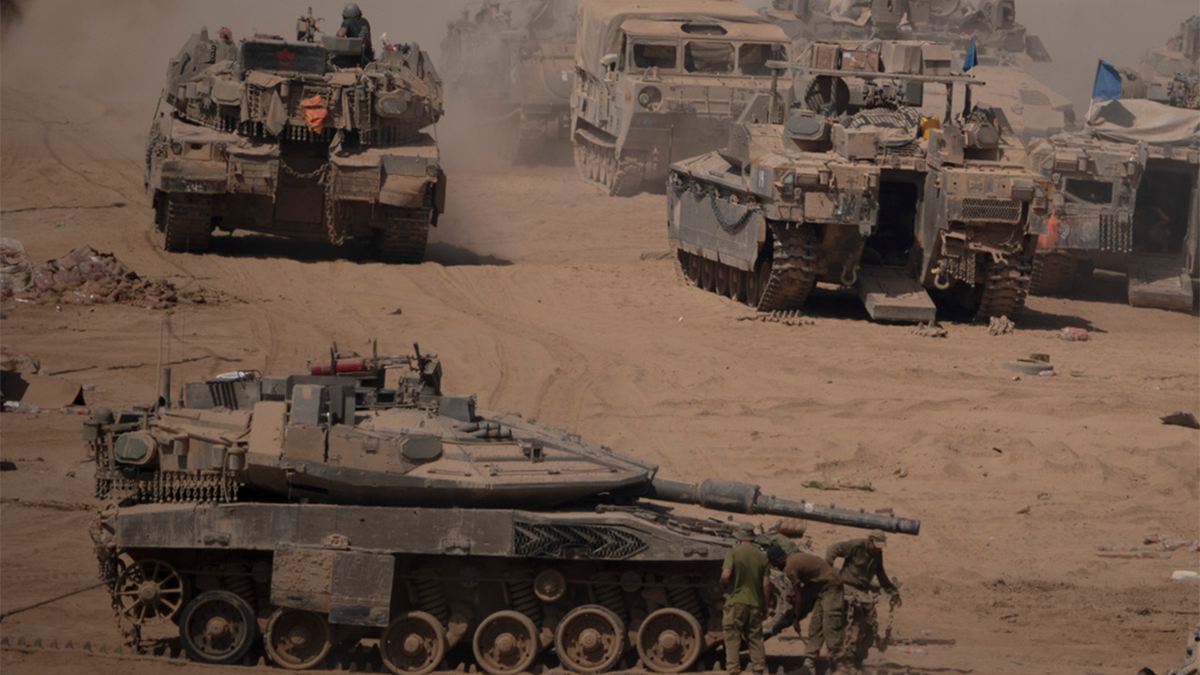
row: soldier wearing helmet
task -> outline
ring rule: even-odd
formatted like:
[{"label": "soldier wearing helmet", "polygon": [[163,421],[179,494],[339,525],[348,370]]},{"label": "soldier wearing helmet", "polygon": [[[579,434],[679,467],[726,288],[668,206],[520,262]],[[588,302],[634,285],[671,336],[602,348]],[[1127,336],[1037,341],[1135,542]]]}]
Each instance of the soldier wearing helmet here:
[{"label": "soldier wearing helmet", "polygon": [[369,21],[362,15],[362,11],[356,3],[351,2],[346,4],[342,12],[343,21],[337,33],[337,37],[361,38],[363,42],[363,62],[369,62],[374,60],[374,54]]}]

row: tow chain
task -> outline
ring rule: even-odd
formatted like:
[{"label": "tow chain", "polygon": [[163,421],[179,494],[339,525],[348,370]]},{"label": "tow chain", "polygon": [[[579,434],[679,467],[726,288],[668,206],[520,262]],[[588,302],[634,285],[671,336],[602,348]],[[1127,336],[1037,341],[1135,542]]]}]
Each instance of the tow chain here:
[{"label": "tow chain", "polygon": [[718,190],[714,187],[706,189],[698,182],[693,181],[688,184],[683,183],[673,174],[670,183],[670,187],[678,192],[688,192],[698,201],[702,200],[706,195],[709,199],[710,207],[719,226],[728,234],[737,234],[754,214],[762,212],[762,206],[754,201],[744,205],[738,204],[732,205],[745,207],[742,213],[735,221],[727,221],[718,208]]}]

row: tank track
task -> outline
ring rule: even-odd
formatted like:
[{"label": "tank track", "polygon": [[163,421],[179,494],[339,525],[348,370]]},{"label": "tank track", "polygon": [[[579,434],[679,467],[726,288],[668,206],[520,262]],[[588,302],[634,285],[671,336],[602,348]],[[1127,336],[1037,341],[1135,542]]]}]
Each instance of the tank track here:
[{"label": "tank track", "polygon": [[[42,652],[79,653],[91,658],[107,658],[112,660],[159,663],[169,667],[204,666],[188,660],[177,640],[160,640],[134,646],[126,644],[94,644],[90,641],[77,644],[70,640],[49,640],[5,637],[0,637],[0,650],[31,654]],[[382,662],[378,648],[359,646],[332,654],[316,667],[302,671],[307,673],[338,672],[390,673]],[[722,653],[718,650],[705,653],[690,672],[724,673]],[[796,670],[799,657],[768,655],[768,666],[776,666],[775,675],[779,675]],[[481,672],[473,664],[459,663],[454,667],[432,671],[427,675],[462,675],[469,672]],[[247,667],[272,665],[263,654],[250,654],[233,664]],[[606,670],[604,675],[662,675],[643,667]],[[579,675],[571,671],[558,667],[537,669],[536,665],[532,672],[538,675]],[[275,672],[291,672],[278,667]]]},{"label": "tank track", "polygon": [[208,250],[211,233],[211,224],[210,209],[207,201],[202,198],[180,195],[168,195],[164,197],[167,201],[162,228],[164,235],[164,249],[170,252],[180,252],[203,253]]},{"label": "tank track", "polygon": [[425,252],[432,213],[430,211],[424,219],[407,217],[399,215],[389,215],[385,227],[378,231],[376,242],[380,259],[387,263],[399,263],[416,264],[424,261]]},{"label": "tank track", "polygon": [[644,177],[647,158],[644,152],[631,151],[619,152],[614,144],[602,140],[591,133],[580,131],[575,135],[575,164],[581,175],[587,181],[599,184],[607,189],[610,196],[628,197],[640,192]]},{"label": "tank track", "polygon": [[1035,253],[1029,289],[1030,294],[1042,296],[1057,296],[1069,294],[1074,284],[1075,267],[1069,255],[1060,251],[1040,251]]},{"label": "tank track", "polygon": [[988,262],[982,294],[975,316],[975,321],[986,321],[994,317],[1006,316],[1010,319],[1015,319],[1020,315],[1030,288],[1031,276],[1030,265],[1018,262],[1007,261],[999,263]]},{"label": "tank track", "polygon": [[774,221],[768,221],[773,237],[773,253],[770,272],[765,284],[757,307],[758,311],[775,311],[801,308],[815,284],[816,272],[815,252],[816,238],[812,226]]}]

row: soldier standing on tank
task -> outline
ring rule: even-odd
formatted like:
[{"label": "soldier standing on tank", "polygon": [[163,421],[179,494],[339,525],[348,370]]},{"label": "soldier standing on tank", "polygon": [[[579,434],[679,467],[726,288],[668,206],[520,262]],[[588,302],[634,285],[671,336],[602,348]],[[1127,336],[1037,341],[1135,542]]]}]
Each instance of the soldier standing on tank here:
[{"label": "soldier standing on tank", "polygon": [[[844,653],[844,636],[845,620],[843,582],[831,565],[817,556],[799,551],[787,554],[778,545],[773,545],[766,551],[772,565],[781,570],[802,598],[814,598],[804,657],[814,663],[819,656],[823,643],[827,647],[836,672],[843,672],[847,665]],[[802,599],[796,601],[797,611],[797,623],[807,613],[803,607],[809,603]]]},{"label": "soldier standing on tank", "polygon": [[369,22],[362,14],[361,10],[356,3],[346,3],[342,13],[343,21],[337,33],[337,37],[361,38],[363,42],[363,63],[375,60],[371,36],[371,30]]},{"label": "soldier standing on tank", "polygon": [[[889,578],[884,570],[882,550],[886,543],[886,534],[879,530],[873,530],[866,539],[853,539],[831,545],[826,552],[826,561],[831,565],[839,558],[845,559],[839,572],[846,589],[846,610],[849,626],[846,637],[846,651],[857,667],[861,668],[862,663],[878,632],[876,604],[880,587],[890,595],[892,608],[898,607],[901,602],[898,589]],[[872,585],[877,578],[879,587]]]},{"label": "soldier standing on tank", "polygon": [[763,609],[770,594],[767,557],[760,548],[753,543],[755,537],[752,524],[742,522],[734,533],[739,543],[729,550],[724,561],[721,574],[721,582],[726,591],[722,625],[724,632],[726,656],[726,670],[731,675],[741,672],[740,650],[744,639],[749,654],[752,669],[755,674],[766,674],[766,662],[762,623],[763,619]]}]

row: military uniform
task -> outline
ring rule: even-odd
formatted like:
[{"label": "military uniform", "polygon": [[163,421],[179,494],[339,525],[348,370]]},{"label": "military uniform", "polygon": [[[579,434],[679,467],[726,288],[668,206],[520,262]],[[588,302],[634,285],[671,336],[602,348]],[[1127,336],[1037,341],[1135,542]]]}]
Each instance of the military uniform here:
[{"label": "military uniform", "polygon": [[[868,538],[848,540],[830,546],[827,550],[825,560],[832,565],[839,557],[844,559],[840,575],[846,587],[846,612],[848,622],[846,652],[857,667],[861,666],[878,632],[878,619],[877,608],[878,592],[872,583],[878,579],[879,587],[895,596],[899,592],[884,570],[882,549],[887,537],[881,532],[873,532]],[[875,541],[875,548],[873,552],[868,544]]]},{"label": "military uniform", "polygon": [[784,575],[798,588],[804,592],[815,595],[816,601],[810,618],[805,654],[807,658],[814,660],[819,656],[822,646],[826,644],[831,658],[836,664],[844,660],[843,648],[845,619],[842,581],[833,567],[817,556],[797,551],[787,556],[783,568]]},{"label": "military uniform", "polygon": [[[756,673],[766,673],[765,649],[762,626],[763,614],[763,581],[768,569],[768,561],[761,549],[750,543],[740,543],[729,550],[723,564],[723,578],[726,570],[730,570],[726,591],[722,625],[724,633],[726,657],[726,671],[732,675],[741,672],[740,652],[744,640],[749,653],[752,670]],[[752,530],[748,533],[739,528],[738,537],[740,541],[750,541],[753,537]]]}]

